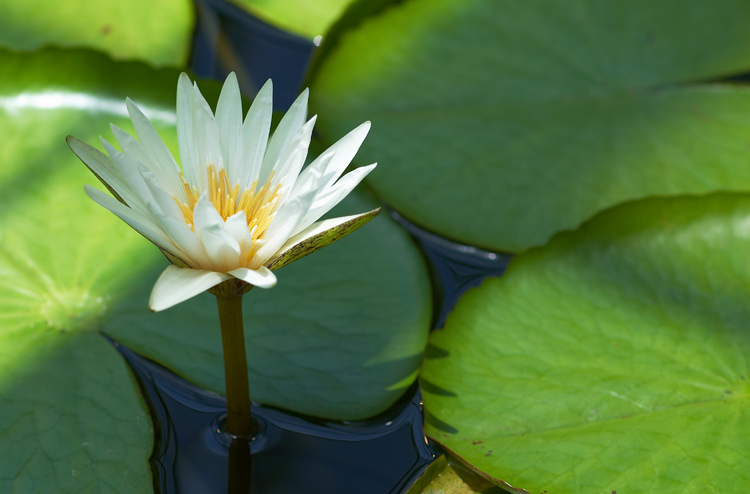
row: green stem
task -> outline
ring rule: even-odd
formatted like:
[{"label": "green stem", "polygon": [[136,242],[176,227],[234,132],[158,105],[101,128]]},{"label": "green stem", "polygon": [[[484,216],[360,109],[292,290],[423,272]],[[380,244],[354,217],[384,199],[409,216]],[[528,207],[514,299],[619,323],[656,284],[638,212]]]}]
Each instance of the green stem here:
[{"label": "green stem", "polygon": [[251,414],[251,409],[242,314],[242,295],[216,295],[219,313],[223,348],[226,386],[227,416],[225,429],[229,433],[238,437],[251,438],[254,431],[254,426]]}]

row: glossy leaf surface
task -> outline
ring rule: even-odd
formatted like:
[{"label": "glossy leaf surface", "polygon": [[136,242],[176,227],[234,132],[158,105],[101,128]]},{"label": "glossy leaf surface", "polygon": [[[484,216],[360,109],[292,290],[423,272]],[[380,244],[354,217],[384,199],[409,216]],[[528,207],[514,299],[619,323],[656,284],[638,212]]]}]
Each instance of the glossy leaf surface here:
[{"label": "glossy leaf surface", "polygon": [[599,211],[619,202],[650,196],[750,188],[750,149],[746,143],[750,127],[750,92],[743,86],[709,82],[750,71],[750,34],[744,21],[750,14],[750,4],[740,0],[719,4],[706,2],[574,0],[570,2],[413,0],[386,2],[373,0],[359,5],[372,5],[368,16],[348,19],[325,41],[310,80],[313,110],[327,116],[319,122],[322,133],[337,135],[365,117],[373,121],[372,135],[361,152],[364,161],[377,159],[382,165],[370,176],[374,187],[396,210],[425,227],[447,237],[494,250],[517,252],[545,243],[554,233],[575,227]]}]

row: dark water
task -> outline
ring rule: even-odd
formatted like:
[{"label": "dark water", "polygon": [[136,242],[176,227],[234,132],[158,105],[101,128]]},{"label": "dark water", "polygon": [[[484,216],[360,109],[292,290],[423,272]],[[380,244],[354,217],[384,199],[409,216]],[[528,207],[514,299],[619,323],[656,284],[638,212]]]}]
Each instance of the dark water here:
[{"label": "dark water", "polygon": [[[155,491],[164,494],[245,493],[249,489],[256,494],[354,494],[404,493],[440,453],[424,436],[421,395],[416,383],[391,409],[372,419],[353,422],[329,422],[258,405],[253,410],[260,429],[257,438],[250,443],[234,440],[221,432],[225,403],[222,397],[194,386],[114,341],[135,373],[151,414],[155,430],[155,447],[151,460]],[[267,78],[274,78],[275,105],[281,110],[286,109],[298,93],[307,65],[315,47],[313,43],[270,26],[222,0],[195,0],[198,21],[194,41],[191,68],[200,76],[222,80],[231,69],[237,73],[244,95],[251,97]],[[455,243],[416,227],[392,211],[391,216],[410,233],[425,255],[431,268],[435,297],[434,327],[439,328],[462,293],[486,276],[502,274],[511,257]]]},{"label": "dark water", "polygon": [[[253,411],[260,428],[256,439],[251,442],[252,460],[239,454],[238,473],[232,476],[236,482],[250,481],[253,493],[378,493],[401,492],[409,487],[437,454],[422,435],[421,402],[416,386],[398,403],[385,413],[373,419],[348,423],[326,422],[256,405]],[[138,376],[156,426],[156,441],[151,463],[155,478],[155,490],[165,493],[198,493],[227,492],[231,455],[232,438],[220,432],[226,404],[222,397],[195,387],[126,348],[118,345],[120,351]]]}]

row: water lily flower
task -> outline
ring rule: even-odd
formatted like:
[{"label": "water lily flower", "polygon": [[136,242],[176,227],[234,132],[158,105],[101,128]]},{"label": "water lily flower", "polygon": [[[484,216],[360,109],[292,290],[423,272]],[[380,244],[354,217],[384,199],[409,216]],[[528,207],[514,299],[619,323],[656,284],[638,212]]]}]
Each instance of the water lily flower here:
[{"label": "water lily flower", "polygon": [[306,121],[308,92],[304,91],[291,106],[269,139],[272,110],[272,86],[270,81],[259,91],[243,122],[241,98],[236,76],[231,73],[221,90],[215,116],[197,87],[184,72],[179,78],[177,92],[177,131],[180,166],[143,112],[128,98],[126,106],[138,139],[112,124],[111,128],[121,151],[101,138],[106,154],[72,136],[67,137],[72,150],[104,184],[114,197],[88,185],[84,187],[89,197],[116,215],[158,247],[172,263],[159,277],[152,291],[148,306],[155,311],[163,310],[229,280],[243,289],[253,286],[270,289],[277,281],[273,271],[347,234],[373,217],[378,211],[319,221],[320,217],[341,201],[376,165],[359,167],[342,176],[362,143],[370,127],[369,122],[363,123],[329,148],[303,170],[316,117]]}]

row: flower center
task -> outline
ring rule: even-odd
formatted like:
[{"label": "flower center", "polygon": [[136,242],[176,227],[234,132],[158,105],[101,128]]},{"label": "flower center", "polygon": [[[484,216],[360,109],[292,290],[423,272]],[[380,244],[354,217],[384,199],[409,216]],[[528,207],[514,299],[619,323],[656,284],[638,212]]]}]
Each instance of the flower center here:
[{"label": "flower center", "polygon": [[[281,195],[280,191],[281,185],[272,186],[273,170],[264,185],[258,189],[258,180],[254,181],[249,187],[240,191],[239,183],[230,188],[228,176],[225,167],[218,171],[212,163],[207,168],[207,190],[209,199],[224,220],[240,211],[245,211],[248,228],[252,234],[253,242],[262,238],[275,215],[275,210]],[[193,213],[201,194],[197,188],[188,184],[181,172],[180,177],[187,201],[183,202],[173,196],[182,213],[186,223],[194,232]]]}]

